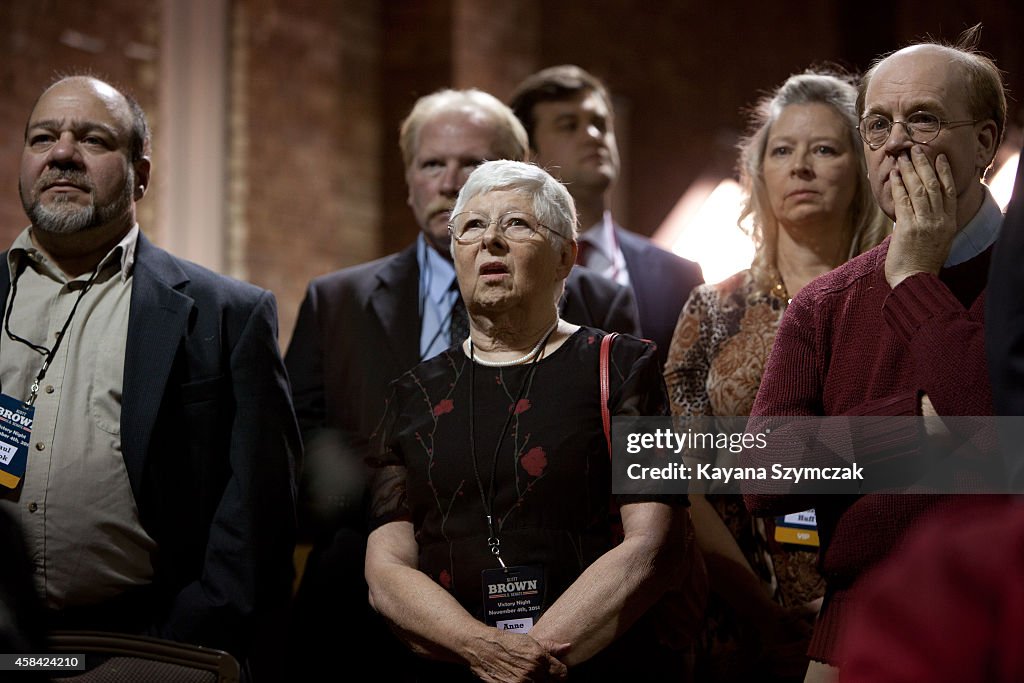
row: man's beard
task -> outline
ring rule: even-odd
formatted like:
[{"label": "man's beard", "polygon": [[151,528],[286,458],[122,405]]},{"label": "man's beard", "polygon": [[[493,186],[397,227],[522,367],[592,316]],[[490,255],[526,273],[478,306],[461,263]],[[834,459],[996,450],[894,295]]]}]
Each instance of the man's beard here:
[{"label": "man's beard", "polygon": [[68,196],[58,193],[49,204],[44,204],[40,201],[41,187],[59,180],[65,180],[87,190],[94,198],[94,187],[82,171],[66,171],[44,174],[36,183],[29,198],[21,191],[23,207],[34,228],[47,233],[68,235],[105,225],[128,213],[133,199],[134,171],[130,169],[121,193],[112,202],[98,207],[94,201],[84,207],[70,200]]}]

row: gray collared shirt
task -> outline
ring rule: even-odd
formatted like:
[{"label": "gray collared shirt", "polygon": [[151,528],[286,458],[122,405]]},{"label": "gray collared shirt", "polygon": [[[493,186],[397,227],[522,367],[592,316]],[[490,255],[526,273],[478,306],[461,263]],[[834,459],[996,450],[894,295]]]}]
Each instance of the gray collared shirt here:
[{"label": "gray collared shirt", "polygon": [[[120,594],[132,586],[149,583],[153,577],[152,557],[157,545],[143,529],[122,456],[120,426],[124,362],[135,250],[139,231],[137,224],[101,261],[95,281],[83,296],[38,391],[25,476],[19,489],[0,489],[0,504],[21,522],[34,564],[37,585],[52,609],[94,604]],[[50,350],[92,273],[69,279],[47,256],[32,244],[29,227],[14,241],[6,260],[13,285],[6,303],[10,307],[10,333]],[[0,339],[0,386],[5,394],[26,401],[45,356],[12,338],[5,331]]]}]

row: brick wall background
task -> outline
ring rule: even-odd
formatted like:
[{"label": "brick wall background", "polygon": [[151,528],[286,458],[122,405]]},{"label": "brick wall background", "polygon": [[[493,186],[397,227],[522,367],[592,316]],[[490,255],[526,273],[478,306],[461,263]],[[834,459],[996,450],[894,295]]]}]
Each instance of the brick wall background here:
[{"label": "brick wall background", "polygon": [[[417,230],[408,211],[396,127],[416,98],[443,86],[480,87],[503,99],[528,72],[549,65],[574,61],[605,79],[615,95],[624,168],[615,199],[617,219],[638,232],[651,234],[693,180],[705,173],[728,173],[734,164],[733,146],[744,122],[741,108],[789,75],[815,62],[832,61],[863,70],[874,56],[927,33],[950,39],[971,23],[984,21],[983,48],[997,58],[1014,94],[1024,91],[1024,64],[1018,41],[1024,6],[1007,0],[970,3],[899,0],[872,10],[862,3],[777,3],[604,0],[546,3],[539,0],[507,0],[499,5],[471,0],[232,0],[229,39],[229,171],[224,181],[226,270],[273,290],[279,299],[283,345],[288,341],[305,285],[311,277],[386,254],[408,244]],[[7,243],[25,223],[16,191],[22,129],[28,110],[41,87],[60,71],[92,69],[133,90],[158,129],[161,5],[127,0],[8,0],[0,5],[0,229],[0,242]],[[161,232],[148,196],[141,206],[141,225],[160,242]],[[1020,103],[1011,101],[1011,120],[1021,124]],[[160,182],[160,149],[155,150],[155,183]]]},{"label": "brick wall background", "polygon": [[282,340],[289,338],[308,279],[316,275],[369,260],[383,253],[380,225],[380,148],[384,133],[381,123],[380,82],[381,28],[379,4],[373,0],[322,1],[318,0],[237,0],[232,21],[246,36],[244,69],[235,77],[242,80],[244,126],[232,126],[232,134],[245,140],[236,147],[236,171],[246,186],[241,213],[246,231],[245,269],[251,280],[274,291],[279,300]]},{"label": "brick wall background", "polygon": [[[160,7],[158,3],[113,2],[93,3],[56,0],[11,0],[0,3],[0,244],[4,249],[28,223],[17,193],[20,157],[25,123],[32,105],[44,87],[61,75],[76,73],[101,74],[132,93],[149,114],[151,125],[159,125],[157,114],[157,85],[160,27]],[[152,223],[153,207],[143,202],[140,206],[140,224]]]}]

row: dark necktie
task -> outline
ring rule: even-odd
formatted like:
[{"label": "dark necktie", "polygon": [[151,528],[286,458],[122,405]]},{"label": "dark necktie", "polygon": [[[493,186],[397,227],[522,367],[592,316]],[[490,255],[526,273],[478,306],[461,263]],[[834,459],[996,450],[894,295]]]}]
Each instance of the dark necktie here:
[{"label": "dark necktie", "polygon": [[451,345],[455,345],[464,341],[469,335],[469,325],[467,313],[462,297],[458,294],[451,310],[449,336]]}]

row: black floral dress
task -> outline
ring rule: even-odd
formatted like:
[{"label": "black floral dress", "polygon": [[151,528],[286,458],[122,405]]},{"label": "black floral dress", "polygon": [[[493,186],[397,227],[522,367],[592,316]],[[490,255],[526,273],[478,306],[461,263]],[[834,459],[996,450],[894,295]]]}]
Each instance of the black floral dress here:
[{"label": "black floral dress", "polygon": [[[419,548],[419,568],[452,594],[469,613],[483,619],[481,571],[499,566],[489,549],[484,500],[490,500],[492,471],[494,484],[491,510],[506,565],[542,565],[547,586],[544,604],[548,607],[590,564],[612,546],[610,515],[611,489],[610,461],[601,421],[598,358],[603,331],[581,327],[557,351],[533,364],[496,368],[473,364],[457,346],[423,363],[396,380],[378,438],[379,454],[373,461],[371,529],[394,520],[411,520]],[[669,405],[652,343],[621,335],[613,343],[610,367],[610,406],[612,415],[667,415]],[[674,501],[685,505],[685,495]]]}]

